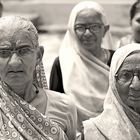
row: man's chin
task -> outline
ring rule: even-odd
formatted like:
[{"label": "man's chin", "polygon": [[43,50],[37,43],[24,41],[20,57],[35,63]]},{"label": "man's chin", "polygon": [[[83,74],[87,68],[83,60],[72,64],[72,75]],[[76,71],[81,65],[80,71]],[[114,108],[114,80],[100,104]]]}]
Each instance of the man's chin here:
[{"label": "man's chin", "polygon": [[140,114],[140,100],[132,100],[130,101],[129,99],[128,106],[136,112]]},{"label": "man's chin", "polygon": [[87,50],[92,49],[93,51],[94,46],[91,42],[91,45],[90,43],[86,43],[84,44],[83,44],[85,49],[89,49]]},{"label": "man's chin", "polygon": [[92,46],[96,43],[94,42],[84,42],[82,43],[86,46]]},{"label": "man's chin", "polygon": [[15,78],[11,79],[9,81],[9,79],[4,82],[7,83],[10,87],[15,86],[22,86],[23,84],[24,83],[25,83],[23,79],[21,78]]}]

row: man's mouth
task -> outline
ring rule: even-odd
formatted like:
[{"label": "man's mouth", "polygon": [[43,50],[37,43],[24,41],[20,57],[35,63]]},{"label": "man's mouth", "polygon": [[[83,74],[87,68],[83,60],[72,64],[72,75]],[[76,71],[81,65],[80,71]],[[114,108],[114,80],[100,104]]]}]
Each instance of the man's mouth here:
[{"label": "man's mouth", "polygon": [[92,40],[88,41],[86,40],[82,42],[84,43],[83,44],[87,45],[85,44],[89,45],[91,45],[96,42]]},{"label": "man's mouth", "polygon": [[129,98],[131,100],[136,101],[140,101],[140,95],[130,95]]},{"label": "man's mouth", "polygon": [[18,71],[8,71],[8,73],[19,73],[24,72],[20,70]]},{"label": "man's mouth", "polygon": [[14,76],[15,75],[19,75],[23,73],[24,72],[20,70],[16,71],[18,70],[15,71],[11,70],[13,71],[9,71],[8,70],[7,75],[13,75]]}]

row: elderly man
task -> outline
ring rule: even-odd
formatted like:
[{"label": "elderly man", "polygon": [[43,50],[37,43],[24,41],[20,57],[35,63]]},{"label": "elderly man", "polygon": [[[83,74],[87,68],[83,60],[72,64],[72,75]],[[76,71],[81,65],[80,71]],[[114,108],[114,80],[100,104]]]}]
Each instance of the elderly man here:
[{"label": "elderly man", "polygon": [[56,93],[48,90],[44,90],[38,83],[42,82],[41,74],[38,68],[43,56],[43,48],[39,47],[37,30],[31,22],[25,19],[20,17],[2,17],[0,20],[0,76],[1,80],[0,85],[0,139],[23,140],[46,140],[50,139],[59,140],[66,140],[64,139],[74,140],[76,133],[76,108],[67,96]]}]

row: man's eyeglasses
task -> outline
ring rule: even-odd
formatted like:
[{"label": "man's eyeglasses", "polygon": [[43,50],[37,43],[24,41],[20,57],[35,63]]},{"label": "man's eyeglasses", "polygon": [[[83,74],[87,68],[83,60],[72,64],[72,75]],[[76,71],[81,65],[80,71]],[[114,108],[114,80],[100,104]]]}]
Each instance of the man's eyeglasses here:
[{"label": "man's eyeglasses", "polygon": [[13,49],[15,50],[7,49],[0,49],[0,57],[2,58],[6,58],[10,57],[13,53],[15,53],[19,56],[25,56],[25,55],[33,53],[33,50],[35,49],[28,47],[20,47],[22,48]]},{"label": "man's eyeglasses", "polygon": [[95,24],[87,25],[83,25],[77,24],[79,25],[75,25],[75,31],[83,34],[85,33],[87,29],[92,33],[99,32],[100,30],[103,26],[103,24]]},{"label": "man's eyeglasses", "polygon": [[122,71],[115,75],[116,79],[123,82],[131,82],[134,76],[137,76],[139,79],[140,81],[140,71],[134,71],[136,72],[132,71],[128,71],[124,70],[126,71]]}]

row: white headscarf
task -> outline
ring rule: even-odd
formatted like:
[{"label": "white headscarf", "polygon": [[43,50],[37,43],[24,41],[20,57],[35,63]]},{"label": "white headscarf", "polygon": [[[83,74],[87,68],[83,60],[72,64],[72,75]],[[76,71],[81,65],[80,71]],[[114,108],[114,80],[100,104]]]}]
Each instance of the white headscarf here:
[{"label": "white headscarf", "polygon": [[110,70],[109,81],[109,88],[104,104],[104,110],[102,114],[95,118],[91,118],[91,119],[84,122],[84,126],[85,140],[89,140],[93,138],[96,140],[100,139],[101,140],[107,139],[112,140],[140,140],[140,135],[138,132],[138,130],[140,126],[140,115],[135,112],[122,102],[122,101],[116,88],[116,84],[115,75],[121,66],[127,56],[131,53],[137,50],[139,50],[140,52],[140,44],[133,43],[118,49],[114,54],[113,58],[112,59]]},{"label": "white headscarf", "polygon": [[[107,17],[104,10],[101,5],[100,5],[97,3],[93,1],[85,1],[81,2],[74,7],[71,12],[68,23],[68,28],[65,38],[69,38],[67,37],[70,36],[74,38],[76,38],[76,35],[74,29],[75,21],[77,16],[79,12],[85,9],[93,9],[99,13],[101,14],[102,21],[104,25],[109,25]],[[115,50],[115,47],[112,42],[112,39],[110,31],[108,30],[106,33],[104,39],[103,37],[102,48],[110,50]]]},{"label": "white headscarf", "polygon": [[[96,116],[103,111],[103,103],[108,87],[108,76],[109,67],[100,60],[87,51],[85,49],[84,55],[78,48],[82,46],[79,42],[77,37],[74,31],[74,25],[77,14],[82,10],[89,8],[91,8],[95,10],[100,13],[101,13],[103,22],[106,25],[108,25],[105,13],[100,5],[92,1],[86,1],[80,3],[74,7],[70,15],[68,26],[68,29],[65,36],[60,49],[60,53],[59,56],[61,69],[62,73],[63,85],[65,93],[69,95],[74,101],[78,108],[79,114],[79,120],[82,121],[92,116]],[[102,46],[107,49],[112,49],[112,44],[111,37],[109,31],[108,31],[105,36],[103,41]]]}]

